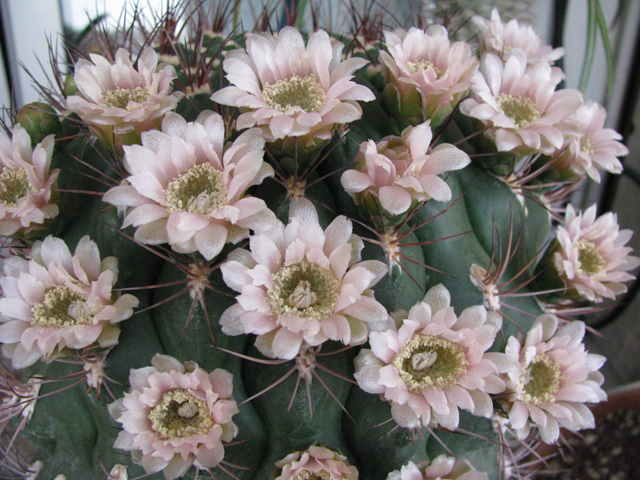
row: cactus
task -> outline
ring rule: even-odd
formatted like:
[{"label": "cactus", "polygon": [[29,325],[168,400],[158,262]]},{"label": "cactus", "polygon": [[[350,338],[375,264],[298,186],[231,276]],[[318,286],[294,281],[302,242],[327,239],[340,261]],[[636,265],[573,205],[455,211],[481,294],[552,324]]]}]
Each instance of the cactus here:
[{"label": "cactus", "polygon": [[[620,173],[618,156],[627,153],[615,133],[602,128],[603,109],[587,103],[592,120],[573,120],[583,100],[577,91],[554,91],[561,73],[543,53],[504,47],[504,56],[449,40],[444,26],[390,32],[372,42],[342,35],[341,44],[323,31],[303,35],[290,26],[274,34],[221,35],[228,13],[223,7],[209,32],[203,15],[187,40],[176,37],[177,9],[162,17],[143,51],[112,50],[78,61],[73,79],[64,80],[59,123],[30,118],[48,108],[29,106],[22,111],[11,137],[2,139],[2,227],[9,250],[3,262],[0,339],[10,369],[2,369],[3,470],[12,478],[87,479],[167,478],[312,479],[462,478],[495,480],[518,472],[519,447],[558,440],[558,426],[576,431],[593,421],[583,403],[604,400],[599,371],[603,358],[583,350],[584,324],[569,317],[587,304],[623,292],[638,259],[629,255],[627,231],[620,231],[612,214],[595,221],[595,207],[580,215],[570,206],[564,227],[557,227],[570,192],[588,176],[598,181],[597,169]],[[536,355],[520,353],[523,337]],[[570,370],[571,362],[585,365],[581,372]]]}]

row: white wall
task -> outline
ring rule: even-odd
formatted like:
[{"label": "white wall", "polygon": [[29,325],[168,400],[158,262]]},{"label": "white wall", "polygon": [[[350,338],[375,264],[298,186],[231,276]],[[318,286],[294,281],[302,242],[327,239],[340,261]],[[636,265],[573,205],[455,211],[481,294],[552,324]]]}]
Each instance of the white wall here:
[{"label": "white wall", "polygon": [[[8,54],[12,77],[18,82],[15,86],[15,94],[17,107],[40,99],[25,68],[41,83],[48,84],[47,75],[51,76],[48,52],[47,37],[51,38],[55,45],[58,34],[62,29],[62,22],[58,2],[50,0],[2,0],[0,4],[6,27]],[[45,71],[40,67],[39,58]]]}]

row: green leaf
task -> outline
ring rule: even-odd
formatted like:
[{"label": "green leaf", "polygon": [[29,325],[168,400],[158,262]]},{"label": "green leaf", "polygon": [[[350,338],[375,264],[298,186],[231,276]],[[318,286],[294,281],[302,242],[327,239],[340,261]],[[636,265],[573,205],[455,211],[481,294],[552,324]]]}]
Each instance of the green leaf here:
[{"label": "green leaf", "polygon": [[601,4],[599,0],[595,0],[596,16],[597,23],[601,34],[607,62],[607,95],[611,95],[614,82],[614,75],[615,73],[613,57],[613,53],[607,24],[603,13]]},{"label": "green leaf", "polygon": [[589,0],[588,7],[587,41],[587,45],[584,58],[579,86],[579,89],[584,92],[588,84],[594,61],[596,45],[597,25],[597,16],[598,0]]}]

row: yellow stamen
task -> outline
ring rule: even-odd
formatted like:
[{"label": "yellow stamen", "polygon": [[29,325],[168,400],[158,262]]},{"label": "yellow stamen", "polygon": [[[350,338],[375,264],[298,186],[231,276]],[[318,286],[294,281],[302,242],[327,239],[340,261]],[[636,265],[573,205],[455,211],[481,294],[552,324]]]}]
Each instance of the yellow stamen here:
[{"label": "yellow stamen", "polygon": [[436,72],[437,77],[441,76],[443,72],[434,65],[431,61],[425,60],[418,60],[414,61],[405,62],[411,73],[415,73],[419,71],[426,71],[430,69]]},{"label": "yellow stamen", "polygon": [[288,79],[279,80],[273,84],[264,84],[262,91],[262,99],[267,106],[280,111],[288,115],[292,115],[298,112],[320,112],[326,99],[326,93],[314,74],[304,77],[300,77],[296,75]]},{"label": "yellow stamen", "polygon": [[502,93],[498,95],[497,103],[499,112],[504,114],[513,120],[517,129],[522,129],[540,117],[540,113],[535,103],[530,98],[522,96],[514,96]]},{"label": "yellow stamen", "polygon": [[222,172],[216,169],[209,163],[196,165],[169,183],[167,187],[165,205],[169,212],[178,211],[184,211],[207,216],[226,204],[227,194],[222,178]]},{"label": "yellow stamen", "polygon": [[523,400],[530,405],[538,405],[542,403],[555,401],[555,395],[559,389],[561,377],[560,366],[546,354],[541,353],[536,356],[531,364],[525,369],[520,372],[520,376],[523,387]]},{"label": "yellow stamen", "polygon": [[48,327],[60,327],[84,325],[91,322],[92,316],[85,302],[89,298],[85,294],[73,291],[68,286],[57,286],[46,291],[44,301],[33,306],[31,311],[33,316],[31,324],[35,326]]},{"label": "yellow stamen", "polygon": [[576,267],[576,272],[592,276],[601,272],[607,263],[601,255],[597,246],[594,242],[582,240],[578,242],[576,246],[578,250],[578,264]]},{"label": "yellow stamen", "polygon": [[4,168],[0,176],[0,203],[9,206],[16,206],[19,199],[25,197],[29,191],[34,191],[33,187],[29,181],[27,174],[22,168],[16,169]]},{"label": "yellow stamen", "polygon": [[330,480],[330,474],[325,470],[323,469],[318,472],[312,473],[306,470],[299,472],[296,476],[294,480]]},{"label": "yellow stamen", "polygon": [[[103,106],[107,108],[119,108],[131,111],[138,109],[141,105],[135,105],[143,102],[147,99],[150,94],[148,89],[139,87],[132,89],[117,88],[112,90],[102,90]],[[130,102],[134,102],[134,106],[130,104]]]}]

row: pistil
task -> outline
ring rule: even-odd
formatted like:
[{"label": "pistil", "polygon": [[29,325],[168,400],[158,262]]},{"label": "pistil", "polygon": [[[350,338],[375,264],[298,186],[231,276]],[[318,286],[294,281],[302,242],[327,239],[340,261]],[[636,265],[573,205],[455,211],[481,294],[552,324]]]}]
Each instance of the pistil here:
[{"label": "pistil", "polygon": [[182,438],[209,432],[215,424],[214,420],[209,411],[206,401],[197,398],[185,389],[175,389],[164,393],[159,403],[151,409],[148,416],[151,422],[151,427],[162,439]]},{"label": "pistil", "polygon": [[446,387],[455,383],[457,379],[467,371],[468,362],[466,359],[464,349],[460,346],[444,338],[432,335],[416,334],[398,353],[393,362],[401,378],[410,391],[416,393],[433,386],[440,388]]},{"label": "pistil", "polygon": [[339,295],[341,284],[330,271],[304,259],[299,263],[285,267],[273,275],[273,287],[268,293],[269,300],[272,308],[272,313],[278,315],[290,314],[305,318],[313,318],[321,320],[333,314],[334,307]]}]

